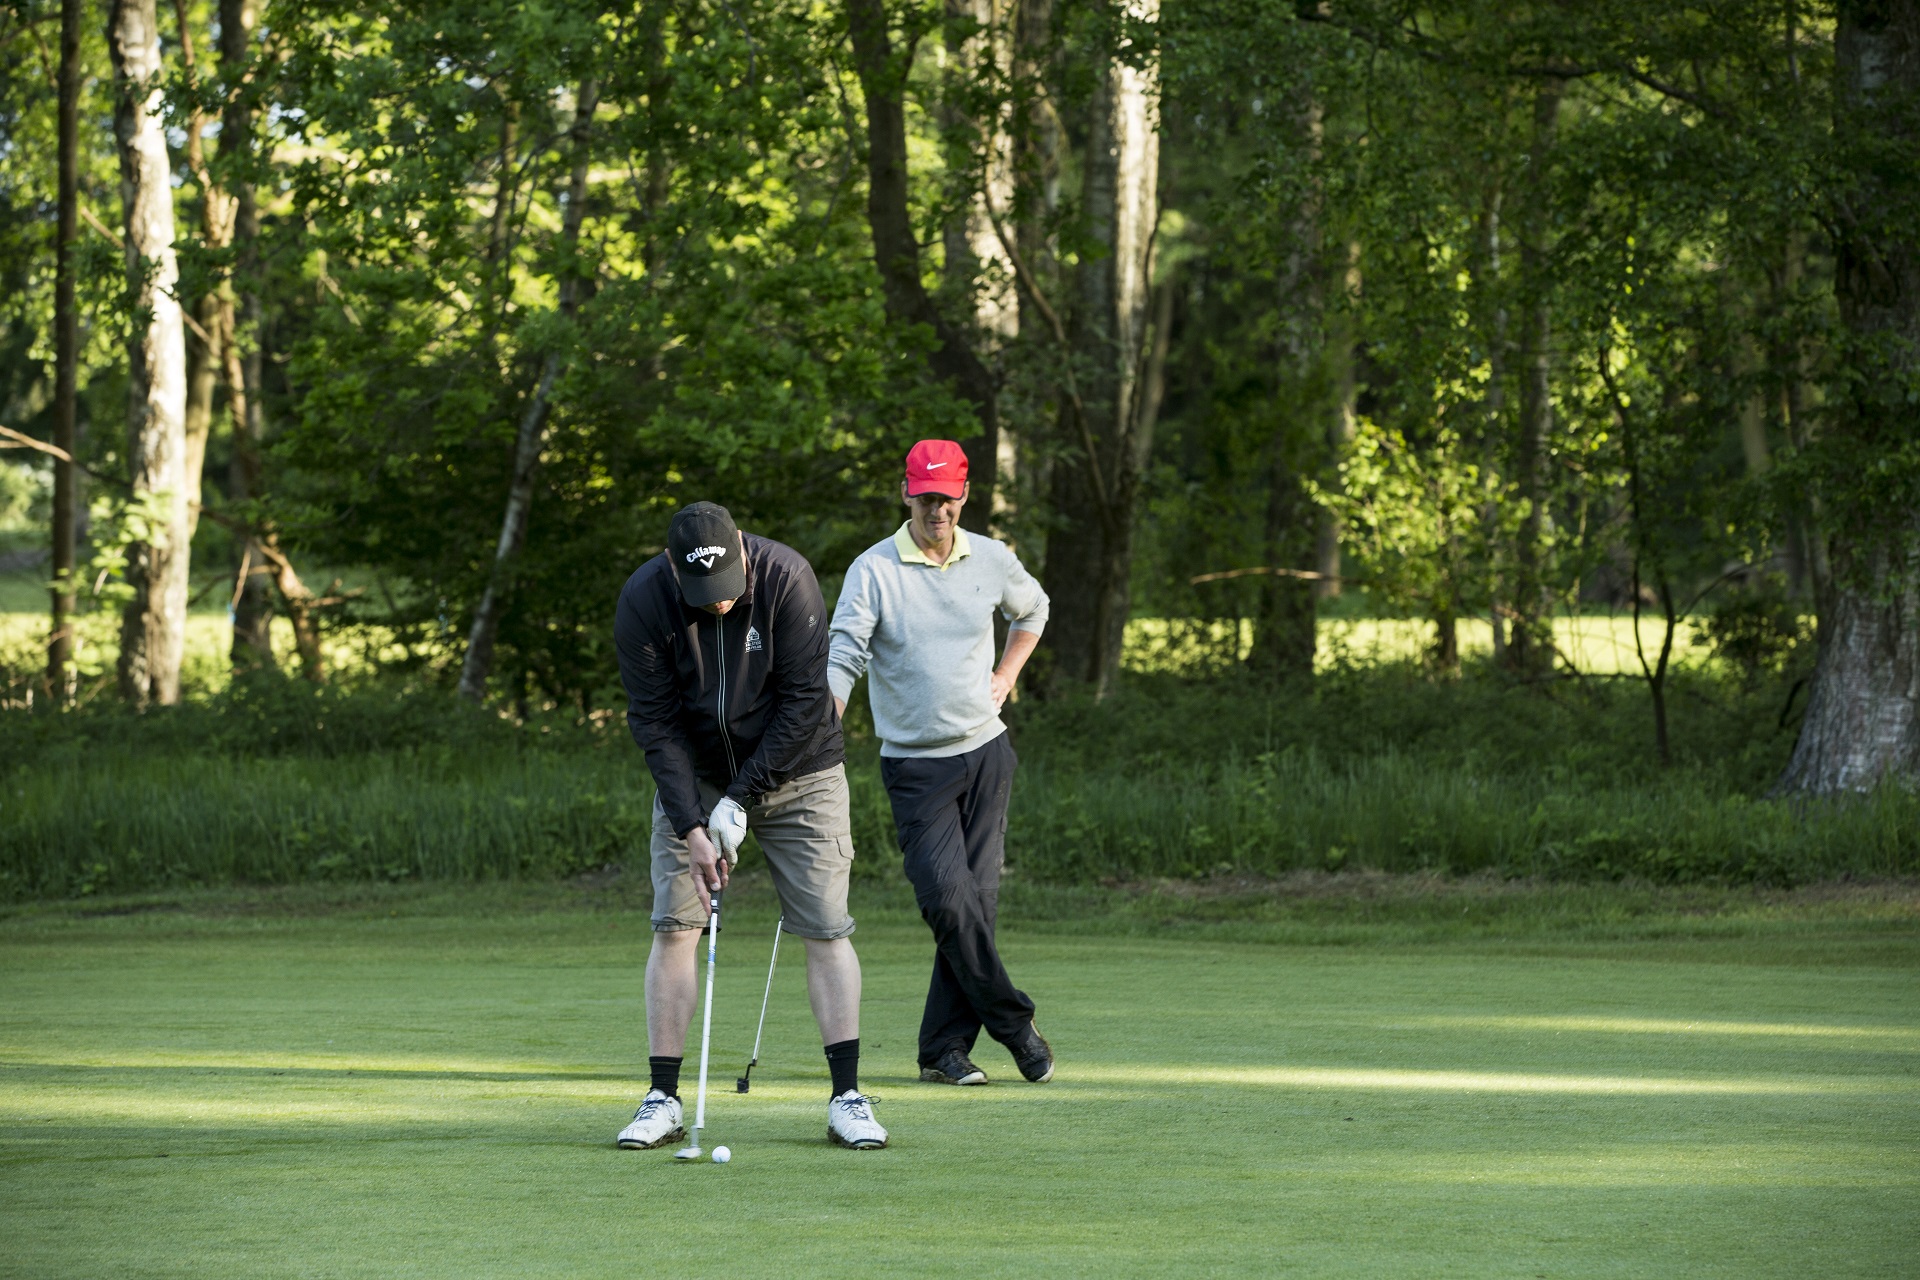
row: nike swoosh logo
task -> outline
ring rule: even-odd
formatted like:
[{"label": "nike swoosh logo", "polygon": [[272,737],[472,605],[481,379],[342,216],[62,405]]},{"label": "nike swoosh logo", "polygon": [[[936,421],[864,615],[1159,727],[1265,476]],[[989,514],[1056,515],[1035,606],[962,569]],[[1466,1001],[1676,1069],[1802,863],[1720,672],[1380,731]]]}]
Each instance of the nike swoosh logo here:
[{"label": "nike swoosh logo", "polygon": [[945,462],[940,463],[927,464],[927,470],[937,469],[946,465],[949,465]]}]

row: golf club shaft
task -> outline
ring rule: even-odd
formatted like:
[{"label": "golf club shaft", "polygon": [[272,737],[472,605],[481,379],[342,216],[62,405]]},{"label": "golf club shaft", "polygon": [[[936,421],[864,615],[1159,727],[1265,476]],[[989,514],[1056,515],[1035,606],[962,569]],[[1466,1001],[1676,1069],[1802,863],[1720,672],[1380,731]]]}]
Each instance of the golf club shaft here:
[{"label": "golf club shaft", "polygon": [[693,1145],[699,1146],[699,1135],[704,1126],[704,1111],[706,1098],[717,938],[720,925],[720,891],[715,890],[711,897],[707,958],[702,1041]]},{"label": "golf club shaft", "polygon": [[749,1070],[756,1064],[761,1043],[765,1020],[777,958],[784,917],[782,916],[776,923],[774,938],[762,1008],[756,1032],[756,1036],[749,1064]]}]

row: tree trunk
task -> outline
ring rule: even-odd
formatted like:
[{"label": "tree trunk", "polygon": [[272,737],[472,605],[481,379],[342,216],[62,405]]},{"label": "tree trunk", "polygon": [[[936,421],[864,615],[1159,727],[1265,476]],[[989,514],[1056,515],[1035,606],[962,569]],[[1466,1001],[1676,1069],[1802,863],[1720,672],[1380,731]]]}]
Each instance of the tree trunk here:
[{"label": "tree trunk", "polygon": [[55,461],[51,540],[51,611],[47,659],[48,693],[58,705],[70,702],[75,694],[71,621],[75,608],[74,580],[77,569],[78,470],[73,461],[77,445],[77,379],[79,348],[75,251],[78,203],[78,106],[81,76],[80,43],[83,8],[81,0],[62,0],[58,92],[58,149],[55,320],[56,357],[53,446],[67,456]]},{"label": "tree trunk", "polygon": [[[1014,157],[1014,235],[1017,248],[1037,287],[1053,279],[1055,271],[1053,220],[1059,210],[1063,127],[1054,106],[1049,80],[1053,0],[1017,0],[1013,66],[1015,92],[1010,130]],[[1019,294],[1020,332],[1037,335],[1047,333],[1048,325],[1035,297],[1025,290]]]},{"label": "tree trunk", "polygon": [[[184,468],[189,502],[189,537],[198,525],[205,452],[213,421],[216,393],[225,362],[225,344],[231,328],[232,291],[224,270],[204,295],[194,301],[192,322],[187,325],[184,431],[186,444]],[[214,255],[221,255],[232,242],[234,227],[234,200],[207,167],[204,151],[204,132],[209,119],[196,103],[189,113],[185,146],[187,165],[201,187],[201,235],[203,247]],[[201,89],[187,0],[174,0],[180,56],[191,92]]]},{"label": "tree trunk", "polygon": [[1457,676],[1460,670],[1460,657],[1457,614],[1451,601],[1442,600],[1436,603],[1431,615],[1435,630],[1433,642],[1428,652],[1428,665],[1434,674],[1442,676]]},{"label": "tree trunk", "polygon": [[[1784,324],[1770,352],[1772,374],[1778,386],[1777,414],[1781,437],[1796,453],[1806,448],[1811,439],[1808,405],[1811,364],[1805,341]],[[1788,508],[1786,537],[1787,567],[1790,594],[1796,599],[1825,599],[1830,576],[1824,541],[1820,533],[1817,507],[1803,495]],[[1776,309],[1782,314],[1797,310],[1802,297],[1807,236],[1796,229],[1786,236],[1777,268],[1773,272]]]},{"label": "tree trunk", "polygon": [[1676,604],[1670,582],[1663,570],[1657,581],[1656,594],[1662,608],[1663,629],[1661,646],[1657,660],[1649,663],[1640,631],[1642,612],[1642,584],[1639,566],[1640,552],[1637,547],[1634,556],[1632,623],[1634,628],[1636,656],[1649,691],[1654,722],[1657,758],[1664,769],[1672,764],[1666,695],[1671,656],[1678,622]]},{"label": "tree trunk", "polygon": [[972,494],[961,521],[969,528],[983,532],[992,513],[998,448],[997,387],[992,374],[960,331],[940,313],[924,286],[909,202],[906,132],[905,87],[912,60],[913,43],[896,52],[888,28],[884,0],[846,0],[850,34],[863,93],[868,127],[868,219],[889,321],[900,326],[926,326],[935,336],[935,347],[927,358],[929,371],[971,406],[980,432],[960,442],[967,455]]},{"label": "tree trunk", "polygon": [[[1482,288],[1488,301],[1483,305],[1489,381],[1484,402],[1484,433],[1481,452],[1483,469],[1490,478],[1499,474],[1499,447],[1507,435],[1505,424],[1509,313],[1501,296],[1503,190],[1497,181],[1491,186],[1480,220],[1478,256]],[[1491,553],[1498,547],[1499,511],[1496,503],[1489,501],[1480,510],[1481,532],[1490,553],[1488,592],[1492,658],[1495,666],[1504,669],[1508,663],[1506,611],[1497,557]]]},{"label": "tree trunk", "polygon": [[129,345],[129,477],[141,538],[128,548],[127,578],[135,593],[123,616],[118,678],[123,695],[136,706],[178,702],[188,589],[190,519],[185,428],[186,382],[183,316],[176,294],[178,283],[170,168],[162,124],[162,67],[154,0],[113,0],[109,16],[108,41],[116,78],[115,127],[120,163],[127,266],[134,316]]},{"label": "tree trunk", "polygon": [[[545,440],[551,393],[564,368],[567,352],[557,346],[546,355],[539,382],[522,415],[518,430],[508,499],[489,580],[475,613],[459,684],[459,693],[476,702],[483,698],[492,666],[499,624],[512,588],[515,564],[524,547],[535,473]],[[600,88],[590,76],[580,84],[572,130],[572,169],[560,240],[559,303],[561,314],[570,324],[575,320],[583,278],[577,258],[580,232],[586,209],[592,150],[592,121]]]},{"label": "tree trunk", "polygon": [[1818,656],[1806,712],[1792,756],[1776,791],[1824,794],[1868,790],[1886,778],[1913,781],[1920,773],[1920,575],[1915,570],[1915,545],[1920,543],[1920,527],[1909,525],[1907,547],[1873,550],[1864,565],[1837,559],[1836,572],[1845,575],[1832,591],[1820,615]]},{"label": "tree trunk", "polygon": [[948,53],[950,95],[942,105],[943,124],[953,134],[969,139],[967,146],[955,148],[953,161],[972,166],[971,139],[978,139],[982,150],[976,188],[963,211],[956,211],[944,229],[946,289],[950,297],[963,302],[970,313],[971,338],[977,352],[995,373],[996,397],[993,482],[987,515],[993,524],[1012,514],[1011,483],[1017,464],[1016,439],[997,414],[998,364],[1020,333],[1020,309],[1013,268],[995,221],[1011,216],[1016,204],[1013,147],[1006,108],[997,99],[992,117],[972,118],[953,92],[985,73],[997,84],[1011,74],[1010,33],[993,0],[946,0],[948,15],[971,19],[980,29],[964,40],[949,41]]},{"label": "tree trunk", "polygon": [[[1313,580],[1289,574],[1261,575],[1261,590],[1255,610],[1253,642],[1247,659],[1249,668],[1267,677],[1280,680],[1309,679],[1313,672],[1317,647],[1317,612]],[[1264,555],[1272,567],[1291,568],[1312,554],[1316,526],[1315,510],[1306,493],[1304,469],[1297,458],[1298,444],[1283,430],[1276,432],[1270,446],[1267,504],[1263,529]]]},{"label": "tree trunk", "polygon": [[[1912,107],[1920,97],[1920,0],[1850,0],[1837,6],[1834,148],[1850,165],[1851,185],[1834,201],[1840,211],[1835,284],[1841,324],[1853,365],[1832,419],[1834,443],[1857,458],[1892,457],[1911,442],[1912,409],[1907,392],[1920,377],[1920,212],[1913,175],[1920,170],[1920,132]],[[1920,520],[1914,495],[1903,489],[1835,504],[1831,545],[1833,581],[1821,608],[1818,656],[1805,718],[1779,790],[1820,794],[1866,790],[1886,779],[1920,782]]]},{"label": "tree trunk", "polygon": [[[1057,276],[1053,226],[1059,209],[1062,131],[1050,84],[1053,0],[1013,0],[1015,12],[1011,61],[1014,89],[1009,128],[1012,165],[1011,217],[1013,241],[1035,289],[1044,287]],[[1029,455],[1030,472],[1022,474],[1020,436],[1010,425],[1001,426],[995,502],[1004,518],[1014,515],[1022,498],[1045,492],[1050,480],[1050,458]],[[1029,290],[1018,290],[1016,331],[1030,335],[1045,335],[1050,327]]]},{"label": "tree trunk", "polygon": [[[240,176],[253,149],[253,106],[244,92],[233,92],[253,61],[253,32],[262,6],[255,0],[221,0],[221,80],[228,87],[227,109],[221,113],[221,153],[233,202],[232,229],[239,289],[228,287],[223,320],[228,412],[232,418],[232,455],[227,465],[227,493],[237,506],[261,497],[261,442],[265,437],[265,404],[261,398],[261,334],[255,276],[259,270],[259,211],[254,205],[252,181]],[[228,659],[236,669],[273,665],[273,595],[266,590],[272,564],[256,537],[239,537],[232,609],[234,625]],[[319,667],[319,637],[311,634],[311,659],[302,644],[303,667],[311,677]]]},{"label": "tree trunk", "polygon": [[[1347,450],[1355,434],[1357,415],[1357,380],[1355,374],[1355,347],[1357,339],[1350,305],[1335,311],[1329,333],[1328,357],[1332,397],[1326,432],[1326,442],[1329,458],[1337,462]],[[1342,595],[1341,525],[1331,510],[1319,509],[1314,569],[1321,575],[1314,583],[1315,595],[1324,600]],[[1348,245],[1344,284],[1346,297],[1350,302],[1358,297],[1361,287],[1360,244],[1355,240]]]},{"label": "tree trunk", "polygon": [[186,393],[183,415],[184,457],[182,471],[188,498],[188,537],[197,532],[205,454],[213,420],[215,398],[224,358],[221,342],[226,325],[219,295],[210,291],[195,301],[192,314],[196,329],[189,329],[185,336],[185,379]]},{"label": "tree trunk", "polygon": [[[641,59],[644,69],[647,133],[645,177],[641,200],[644,234],[641,246],[642,263],[649,274],[657,270],[662,260],[658,218],[670,195],[671,167],[664,139],[667,126],[667,98],[673,82],[665,63],[667,4],[653,4],[642,7]],[[652,360],[652,375],[661,376],[661,359],[657,349]]]},{"label": "tree trunk", "polygon": [[1521,350],[1520,418],[1515,453],[1515,478],[1521,501],[1527,504],[1515,547],[1516,570],[1511,633],[1506,653],[1508,669],[1523,676],[1538,676],[1550,670],[1553,654],[1550,607],[1545,576],[1546,543],[1550,530],[1547,456],[1552,425],[1551,378],[1552,321],[1548,272],[1551,254],[1546,164],[1555,143],[1563,84],[1550,79],[1535,93],[1525,223],[1521,239],[1521,272],[1526,294]]},{"label": "tree trunk", "polygon": [[269,527],[256,538],[255,543],[270,568],[276,586],[286,607],[293,631],[303,676],[311,682],[320,684],[325,678],[325,668],[315,613],[317,602],[296,571],[291,561],[280,548],[276,533]]},{"label": "tree trunk", "polygon": [[[1738,415],[1739,434],[1748,477],[1757,479],[1771,469],[1772,454],[1768,431],[1765,394],[1763,389],[1754,386],[1741,400]],[[1756,375],[1761,365],[1757,342],[1749,336],[1742,342],[1737,354],[1736,377],[1749,382]]]},{"label": "tree trunk", "polygon": [[[262,495],[261,443],[265,432],[260,387],[262,355],[258,345],[258,296],[247,293],[239,313],[232,317],[226,348],[226,374],[232,409],[233,441],[228,473],[230,496],[235,505],[246,504]],[[269,564],[257,534],[237,538],[236,586],[232,599],[233,624],[229,658],[235,670],[273,664],[271,633],[272,604],[266,583]],[[244,202],[242,225],[251,222],[251,199]],[[250,226],[240,233],[249,243],[254,233]],[[256,335],[250,343],[241,336],[244,331]]]},{"label": "tree trunk", "polygon": [[[1322,516],[1308,497],[1307,481],[1322,457],[1334,405],[1324,283],[1321,192],[1310,187],[1296,211],[1277,303],[1281,326],[1275,353],[1273,424],[1268,443],[1268,493],[1260,550],[1267,566],[1288,571],[1261,576],[1248,666],[1272,679],[1311,678],[1317,646],[1317,582],[1299,574],[1319,562]],[[1318,161],[1323,140],[1324,104],[1311,93],[1300,105],[1295,127],[1298,144],[1309,165]]]},{"label": "tree trunk", "polygon": [[[1055,680],[1085,684],[1101,697],[1117,677],[1128,610],[1136,498],[1158,412],[1156,356],[1163,361],[1172,297],[1153,297],[1151,247],[1158,216],[1158,86],[1155,72],[1109,57],[1092,93],[1083,170],[1083,210],[1088,238],[1104,252],[1083,254],[1075,273],[1075,302],[1070,339],[1072,392],[1062,407],[1063,443],[1080,457],[1055,465],[1052,489],[1058,525],[1049,538],[1044,584],[1053,602],[1048,631],[1058,659]],[[1142,0],[1129,6],[1130,17],[1150,21],[1158,17],[1158,0]]]}]

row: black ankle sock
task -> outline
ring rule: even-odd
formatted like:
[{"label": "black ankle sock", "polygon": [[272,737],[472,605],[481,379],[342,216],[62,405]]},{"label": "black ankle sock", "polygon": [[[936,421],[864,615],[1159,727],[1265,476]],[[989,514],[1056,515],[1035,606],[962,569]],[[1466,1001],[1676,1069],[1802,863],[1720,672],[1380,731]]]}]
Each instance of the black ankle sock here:
[{"label": "black ankle sock", "polygon": [[832,1097],[838,1097],[849,1090],[858,1091],[858,1063],[861,1043],[857,1037],[825,1046],[825,1052],[832,1078]]},{"label": "black ankle sock", "polygon": [[659,1090],[670,1097],[677,1098],[679,1075],[683,1061],[682,1057],[649,1056],[649,1063],[652,1088]]}]

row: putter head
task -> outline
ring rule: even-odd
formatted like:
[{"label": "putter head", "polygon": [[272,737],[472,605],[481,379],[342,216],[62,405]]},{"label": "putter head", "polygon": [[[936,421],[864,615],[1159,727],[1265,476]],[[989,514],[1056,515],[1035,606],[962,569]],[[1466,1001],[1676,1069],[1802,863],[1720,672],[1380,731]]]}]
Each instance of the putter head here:
[{"label": "putter head", "polygon": [[691,1161],[699,1159],[704,1152],[699,1145],[690,1145],[675,1152],[673,1158],[682,1161]]},{"label": "putter head", "polygon": [[748,1077],[743,1076],[736,1079],[736,1092],[740,1094],[745,1094],[750,1092],[750,1083]]}]

